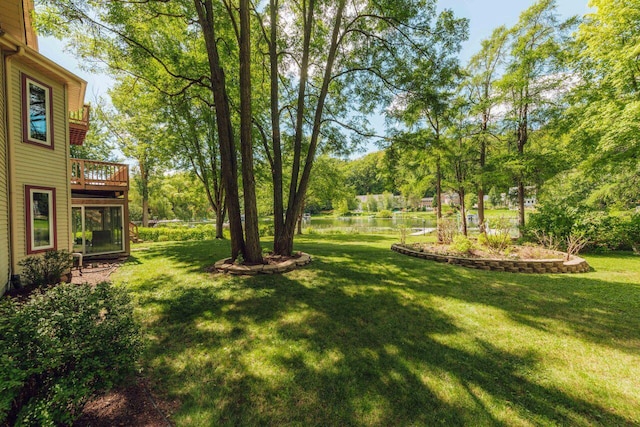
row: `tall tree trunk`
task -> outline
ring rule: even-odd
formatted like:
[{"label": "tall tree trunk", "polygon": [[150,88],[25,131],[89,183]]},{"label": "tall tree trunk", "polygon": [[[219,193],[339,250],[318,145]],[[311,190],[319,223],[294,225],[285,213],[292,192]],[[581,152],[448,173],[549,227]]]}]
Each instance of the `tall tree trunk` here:
[{"label": "tall tree trunk", "polygon": [[263,262],[262,252],[259,237],[257,201],[255,190],[255,178],[253,164],[252,119],[251,102],[251,68],[249,0],[240,0],[239,8],[240,22],[240,53],[239,57],[240,67],[240,134],[241,146],[244,207],[245,215],[245,241],[244,256],[245,262],[252,264],[258,264]]},{"label": "tall tree trunk", "polygon": [[438,243],[443,241],[442,230],[442,204],[441,167],[439,155],[436,161],[436,201],[437,199],[436,208],[436,223]]},{"label": "tall tree trunk", "polygon": [[484,209],[485,211],[484,202],[484,190],[481,185],[477,190],[477,194],[478,200],[477,204],[478,206],[478,219],[479,229],[480,233],[485,234],[485,223],[484,225],[485,220]]},{"label": "tall tree trunk", "polygon": [[143,198],[142,203],[142,226],[144,227],[148,227],[149,223],[149,212],[148,214],[149,207],[148,202],[148,198]]},{"label": "tall tree trunk", "polygon": [[460,210],[461,216],[462,234],[465,236],[469,235],[468,234],[468,228],[466,214],[466,206],[464,198],[465,198],[465,191],[464,187],[460,187],[457,192],[460,199]]},{"label": "tall tree trunk", "polygon": [[217,211],[216,212],[216,239],[224,239],[224,216],[225,212],[224,203],[220,206],[219,206]]},{"label": "tall tree trunk", "polygon": [[203,31],[210,71],[216,118],[218,125],[218,138],[220,151],[222,184],[225,190],[227,210],[229,217],[231,240],[231,251],[232,259],[236,259],[239,254],[244,252],[245,248],[241,215],[238,185],[237,160],[232,127],[229,100],[227,95],[224,71],[221,66],[216,41],[213,5],[212,0],[193,0],[198,14],[199,23]]},{"label": "tall tree trunk", "polygon": [[[517,134],[518,139],[517,143],[518,153],[521,161],[524,161],[524,148],[528,140],[528,104],[524,104],[522,111]],[[525,219],[525,195],[524,174],[521,170],[518,174],[518,180],[517,184],[518,190],[518,214],[519,236],[523,237],[524,233]]]},{"label": "tall tree trunk", "polygon": [[143,161],[139,161],[140,177],[140,185],[142,201],[142,227],[149,227],[149,173]]},{"label": "tall tree trunk", "polygon": [[523,237],[523,233],[525,224],[525,188],[524,183],[522,177],[520,177],[518,183],[518,217],[519,233],[520,237]]},{"label": "tall tree trunk", "polygon": [[270,38],[269,47],[270,69],[270,110],[272,130],[273,159],[272,170],[272,177],[274,188],[273,200],[274,204],[274,248],[279,245],[276,242],[281,238],[284,227],[284,206],[283,183],[283,170],[281,146],[279,93],[278,51],[277,46],[278,5],[278,0],[270,0]]},{"label": "tall tree trunk", "polygon": [[[465,176],[463,163],[463,159],[458,159],[455,163],[455,171],[456,179],[458,187],[457,192],[459,198],[461,221],[462,235],[467,236],[468,234],[467,220],[466,213],[466,209],[465,196],[466,194],[464,184]],[[462,146],[462,140],[460,140],[460,146]]]},{"label": "tall tree trunk", "polygon": [[483,176],[486,163],[486,156],[487,146],[485,138],[488,127],[489,116],[486,112],[483,115],[483,119],[481,127],[480,160],[479,158],[480,172],[480,179],[477,186],[478,208],[478,215],[479,231],[483,234],[485,233],[484,190],[484,178]]}]

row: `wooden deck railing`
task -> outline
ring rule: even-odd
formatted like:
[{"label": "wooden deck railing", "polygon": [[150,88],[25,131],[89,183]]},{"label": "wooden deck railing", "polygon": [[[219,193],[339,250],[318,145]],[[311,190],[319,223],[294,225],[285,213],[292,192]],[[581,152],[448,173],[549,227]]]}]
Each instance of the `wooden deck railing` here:
[{"label": "wooden deck railing", "polygon": [[128,165],[124,164],[78,159],[71,159],[71,184],[73,189],[88,189],[123,190],[128,189],[129,184],[128,177]]},{"label": "wooden deck railing", "polygon": [[89,128],[90,105],[84,105],[83,108],[77,111],[69,111],[69,121],[70,145],[82,145],[83,143]]},{"label": "wooden deck railing", "polygon": [[84,105],[80,110],[76,111],[69,111],[69,119],[70,123],[88,125],[89,123],[89,119],[90,105]]}]

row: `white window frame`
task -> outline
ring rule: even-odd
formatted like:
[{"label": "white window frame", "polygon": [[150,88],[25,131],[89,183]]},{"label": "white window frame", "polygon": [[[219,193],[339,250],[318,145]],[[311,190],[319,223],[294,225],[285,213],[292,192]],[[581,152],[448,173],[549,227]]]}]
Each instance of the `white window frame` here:
[{"label": "white window frame", "polygon": [[[53,124],[52,101],[52,87],[40,82],[33,78],[23,74],[23,121],[24,119],[23,136],[24,142],[42,146],[53,149],[54,145],[53,140]],[[31,105],[30,98],[31,86],[37,87],[43,90],[45,95],[45,135],[46,141],[35,138],[31,135]]]},{"label": "white window frame", "polygon": [[[28,240],[29,238],[29,244],[27,248],[27,254],[36,253],[49,250],[56,250],[57,246],[56,225],[55,198],[55,188],[32,186],[26,186],[26,189],[28,201],[27,210],[28,208],[27,217],[29,233]],[[35,222],[36,218],[34,214],[34,204],[35,206],[34,196],[36,193],[45,194],[49,197],[48,209],[49,231],[49,244],[41,246],[36,246],[35,235]]]}]

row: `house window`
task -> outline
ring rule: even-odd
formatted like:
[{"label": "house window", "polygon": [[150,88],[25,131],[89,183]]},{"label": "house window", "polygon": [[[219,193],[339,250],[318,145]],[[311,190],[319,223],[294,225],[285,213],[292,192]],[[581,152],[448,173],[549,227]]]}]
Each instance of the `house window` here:
[{"label": "house window", "polygon": [[56,237],[55,192],[54,188],[30,186],[25,187],[26,203],[27,253],[30,254],[48,250],[55,250],[57,245]]},{"label": "house window", "polygon": [[22,77],[23,102],[23,138],[24,142],[46,146],[53,149],[53,140],[52,105],[51,101],[52,97],[52,88],[23,74]]}]

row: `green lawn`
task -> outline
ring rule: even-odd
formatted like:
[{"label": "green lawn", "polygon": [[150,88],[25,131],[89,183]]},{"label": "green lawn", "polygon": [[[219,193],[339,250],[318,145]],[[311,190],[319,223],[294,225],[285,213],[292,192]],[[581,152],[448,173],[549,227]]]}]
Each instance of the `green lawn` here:
[{"label": "green lawn", "polygon": [[627,253],[586,257],[596,271],[577,275],[522,275],[477,271],[410,258],[388,250],[395,236],[311,236],[297,239],[297,249],[311,253],[315,261],[302,269],[279,276],[235,277],[209,273],[204,270],[216,260],[228,256],[228,242],[207,241],[135,245],[131,260],[113,276],[115,282],[125,284],[134,294],[148,344],[142,361],[143,371],[160,395],[182,402],[179,411],[171,416],[177,425],[320,425],[630,425],[640,423],[640,258]]}]

